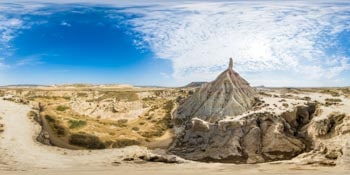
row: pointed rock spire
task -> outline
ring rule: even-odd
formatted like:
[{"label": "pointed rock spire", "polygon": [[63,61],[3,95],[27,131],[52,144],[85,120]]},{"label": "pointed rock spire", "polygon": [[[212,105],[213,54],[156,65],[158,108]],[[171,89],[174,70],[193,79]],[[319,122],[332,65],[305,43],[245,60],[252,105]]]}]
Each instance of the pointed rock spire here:
[{"label": "pointed rock spire", "polygon": [[194,94],[184,101],[177,109],[174,114],[174,118],[180,121],[188,121],[193,118],[196,117],[206,121],[213,122],[223,119],[226,116],[234,116],[239,115],[249,110],[253,106],[254,102],[254,98],[256,94],[254,88],[250,87],[249,83],[236,72],[232,69],[233,67],[233,60],[234,59],[230,58],[228,69],[224,71],[213,81],[209,83],[202,85]]},{"label": "pointed rock spire", "polygon": [[229,65],[228,69],[233,69],[233,59],[231,57],[229,61]]}]

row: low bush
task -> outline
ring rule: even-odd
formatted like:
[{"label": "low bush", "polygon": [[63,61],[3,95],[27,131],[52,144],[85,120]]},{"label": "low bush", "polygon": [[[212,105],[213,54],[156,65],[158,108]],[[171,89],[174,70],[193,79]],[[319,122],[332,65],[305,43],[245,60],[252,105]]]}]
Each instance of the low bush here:
[{"label": "low bush", "polygon": [[53,130],[58,136],[65,136],[66,134],[65,128],[62,126],[60,124],[54,117],[49,115],[46,115],[44,116],[45,118],[46,119]]},{"label": "low bush", "polygon": [[86,126],[87,122],[82,120],[70,120],[68,121],[69,127],[70,129],[74,129],[79,128]]},{"label": "low bush", "polygon": [[326,99],[325,100],[325,106],[337,105],[338,104],[341,102],[343,101],[340,99],[334,99],[330,98],[332,99],[328,98]]},{"label": "low bush", "polygon": [[4,132],[4,125],[2,124],[0,124],[0,133],[3,132]]},{"label": "low bush", "polygon": [[44,116],[49,123],[57,121],[55,119],[55,118],[49,115],[46,115]]},{"label": "low bush", "polygon": [[325,99],[325,101],[332,102],[342,102],[342,100],[341,99],[333,98],[329,98]]},{"label": "low bush", "polygon": [[96,136],[83,133],[80,133],[76,134],[72,134],[69,139],[69,143],[75,145],[83,147],[90,149],[102,149],[106,148],[105,144]]},{"label": "low bush", "polygon": [[69,109],[69,107],[60,105],[61,106],[57,106],[56,109],[57,111],[61,111],[62,112],[68,109]]},{"label": "low bush", "polygon": [[53,128],[58,136],[65,136],[66,135],[66,131],[64,127],[57,123],[54,123]]}]

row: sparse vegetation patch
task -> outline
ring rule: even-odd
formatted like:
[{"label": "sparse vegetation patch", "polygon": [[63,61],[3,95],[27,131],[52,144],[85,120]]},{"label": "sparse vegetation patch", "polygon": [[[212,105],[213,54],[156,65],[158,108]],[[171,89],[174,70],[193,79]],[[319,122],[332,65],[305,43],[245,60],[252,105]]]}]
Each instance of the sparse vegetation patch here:
[{"label": "sparse vegetation patch", "polygon": [[69,128],[72,129],[80,128],[86,126],[87,122],[83,120],[70,120],[68,121],[69,125]]},{"label": "sparse vegetation patch", "polygon": [[325,105],[327,106],[336,105],[340,103],[341,102],[343,101],[341,99],[333,98],[328,98],[326,99],[325,100]]},{"label": "sparse vegetation patch", "polygon": [[59,136],[65,136],[66,134],[66,129],[61,125],[59,121],[57,121],[54,117],[49,115],[45,115],[46,120],[50,123],[49,124],[55,133]]},{"label": "sparse vegetation patch", "polygon": [[0,133],[4,132],[4,125],[2,124],[0,124]]},{"label": "sparse vegetation patch", "polygon": [[96,136],[83,133],[79,133],[77,134],[73,134],[70,136],[69,143],[75,145],[83,147],[90,149],[103,149],[106,147],[104,143]]},{"label": "sparse vegetation patch", "polygon": [[56,110],[58,111],[62,111],[61,112],[68,110],[66,109],[69,109],[69,107],[60,105],[61,106],[57,106]]}]

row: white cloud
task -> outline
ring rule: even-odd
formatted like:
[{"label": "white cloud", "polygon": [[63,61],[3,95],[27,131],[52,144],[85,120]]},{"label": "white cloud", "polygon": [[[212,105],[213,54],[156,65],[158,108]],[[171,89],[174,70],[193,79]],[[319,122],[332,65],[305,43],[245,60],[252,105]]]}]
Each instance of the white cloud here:
[{"label": "white cloud", "polygon": [[126,9],[125,12],[142,14],[144,16],[132,20],[131,25],[141,34],[144,44],[148,44],[158,57],[171,60],[173,64],[174,71],[173,76],[179,83],[185,83],[190,81],[211,80],[227,66],[228,58],[233,57],[235,61],[235,67],[242,73],[253,72],[258,76],[263,71],[290,71],[298,74],[305,79],[311,79],[334,78],[342,72],[349,69],[349,59],[346,55],[336,52],[328,53],[326,49],[336,46],[338,34],[347,30],[350,32],[350,15],[348,11],[350,4],[293,2],[194,2],[177,5],[157,6],[144,9]]},{"label": "white cloud", "polygon": [[3,44],[9,42],[14,36],[14,34],[15,30],[22,26],[22,22],[20,19],[14,18],[8,18],[4,16],[0,16],[0,44],[3,43]]},{"label": "white cloud", "polygon": [[71,24],[66,22],[67,21],[62,21],[61,24],[62,26],[71,27]]}]

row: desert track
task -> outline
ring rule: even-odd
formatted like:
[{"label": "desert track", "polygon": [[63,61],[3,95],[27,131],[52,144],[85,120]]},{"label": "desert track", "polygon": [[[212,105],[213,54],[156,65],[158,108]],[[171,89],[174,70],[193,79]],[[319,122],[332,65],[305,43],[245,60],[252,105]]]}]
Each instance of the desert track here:
[{"label": "desert track", "polygon": [[347,171],[348,169],[350,173],[350,139],[348,139],[346,144],[345,149],[343,152],[344,152],[343,165],[344,166]]}]

